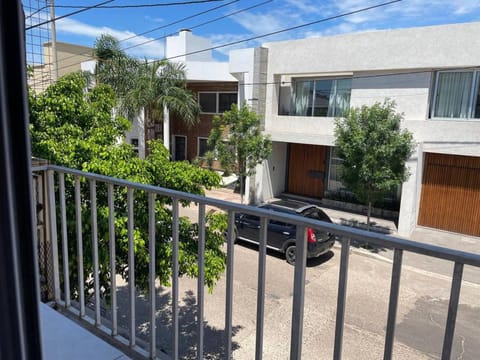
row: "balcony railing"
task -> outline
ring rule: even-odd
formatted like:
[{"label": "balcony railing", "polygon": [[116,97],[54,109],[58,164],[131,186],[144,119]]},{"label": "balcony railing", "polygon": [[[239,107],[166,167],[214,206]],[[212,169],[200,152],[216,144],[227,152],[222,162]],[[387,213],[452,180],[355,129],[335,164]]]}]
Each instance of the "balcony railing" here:
[{"label": "balcony railing", "polygon": [[[267,223],[270,219],[295,224],[297,228],[297,245],[294,275],[290,354],[290,359],[300,359],[302,351],[303,314],[305,293],[307,234],[306,228],[310,227],[337,234],[341,248],[333,359],[341,359],[346,301],[350,246],[352,239],[394,250],[384,352],[384,359],[391,359],[395,335],[396,319],[403,254],[409,252],[445,260],[454,263],[448,311],[443,340],[442,359],[450,359],[464,265],[480,267],[480,256],[389,236],[321,222],[314,220],[167,189],[55,166],[40,166],[33,169],[37,182],[37,200],[43,198],[46,226],[45,231],[51,257],[52,299],[56,305],[73,314],[86,324],[109,337],[111,341],[146,358],[167,358],[178,359],[180,339],[179,323],[179,213],[181,201],[197,202],[199,211],[198,264],[196,356],[203,360],[204,331],[205,223],[206,207],[211,206],[225,211],[228,217],[228,229],[226,245],[225,345],[226,358],[230,358],[232,353],[232,320],[234,277],[234,240],[235,213],[240,212],[255,215],[261,218],[256,309],[256,335],[255,358],[261,360],[263,351]],[[155,197],[169,197],[172,204],[172,232],[171,236],[172,256],[172,333],[170,357],[157,350],[155,280]],[[143,346],[138,346],[136,334],[136,306],[134,236],[134,204],[136,191],[148,195],[149,263],[149,338]],[[115,216],[113,195],[115,190],[120,188],[126,191],[128,219],[128,334],[122,334],[119,330],[117,308]],[[111,319],[107,322],[103,320],[100,295],[97,213],[97,186],[105,183],[108,195],[108,229],[110,268],[110,297]],[[90,309],[84,295],[85,282],[83,257],[82,208],[86,204],[90,205],[93,272],[86,277],[93,282],[93,305]],[[78,296],[71,300],[68,246],[69,241],[76,241],[78,280]],[[66,175],[73,181],[74,195],[75,219],[67,219],[65,180]],[[75,223],[76,239],[67,238],[67,224]],[[89,182],[89,197],[81,193],[81,182]]]}]

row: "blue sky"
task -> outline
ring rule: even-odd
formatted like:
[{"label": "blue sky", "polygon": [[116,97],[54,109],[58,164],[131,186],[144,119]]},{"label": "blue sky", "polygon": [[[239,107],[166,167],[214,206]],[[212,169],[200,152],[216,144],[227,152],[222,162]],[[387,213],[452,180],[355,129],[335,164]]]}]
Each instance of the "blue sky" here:
[{"label": "blue sky", "polygon": [[[108,33],[122,40],[121,46],[125,48],[150,41],[142,46],[137,46],[127,50],[131,55],[153,59],[163,58],[164,36],[175,33],[182,28],[191,28],[205,22],[261,3],[265,4],[212,23],[194,28],[193,33],[210,39],[215,46],[299,25],[386,2],[380,0],[225,0],[198,4],[132,9],[94,9],[57,21],[57,40],[88,46],[93,46],[95,39],[102,33]],[[442,24],[480,21],[480,0],[405,0],[380,8],[287,32],[281,34],[243,43],[234,47],[226,47],[214,52],[216,59],[226,59],[229,51],[234,48],[258,46],[265,42],[383,29],[413,27]],[[187,0],[117,0],[107,5],[147,4],[189,1]],[[55,0],[55,5],[95,5],[101,0]],[[218,9],[171,26],[166,26],[173,22],[228,3],[230,4]],[[72,12],[77,9],[56,7],[56,17]],[[165,28],[136,37],[139,34],[161,26]],[[123,40],[130,37],[134,37],[129,40]]]}]

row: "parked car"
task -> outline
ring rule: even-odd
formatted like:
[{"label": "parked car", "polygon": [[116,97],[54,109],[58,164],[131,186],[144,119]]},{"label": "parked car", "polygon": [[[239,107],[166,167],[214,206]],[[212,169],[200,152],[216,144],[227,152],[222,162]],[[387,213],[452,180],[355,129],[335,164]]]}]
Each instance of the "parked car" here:
[{"label": "parked car", "polygon": [[[267,247],[283,253],[288,263],[295,264],[296,242],[296,226],[291,224],[275,220],[269,220],[267,236]],[[295,214],[322,221],[332,223],[331,219],[322,209],[315,205],[293,200],[278,200],[272,202],[266,203],[259,206],[260,208],[270,210],[291,214]],[[258,244],[260,237],[260,220],[258,216],[240,213],[235,215],[235,235],[236,239]],[[312,258],[317,257],[327,252],[333,247],[336,237],[331,233],[310,228],[307,228],[307,234],[308,246],[307,257]]]}]

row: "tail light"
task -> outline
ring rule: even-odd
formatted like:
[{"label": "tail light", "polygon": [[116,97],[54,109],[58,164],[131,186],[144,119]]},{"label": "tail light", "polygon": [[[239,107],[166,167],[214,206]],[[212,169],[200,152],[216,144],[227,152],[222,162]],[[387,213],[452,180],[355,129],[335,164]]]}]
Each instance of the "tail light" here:
[{"label": "tail light", "polygon": [[308,243],[316,243],[317,241],[316,236],[312,228],[307,228],[307,239]]}]

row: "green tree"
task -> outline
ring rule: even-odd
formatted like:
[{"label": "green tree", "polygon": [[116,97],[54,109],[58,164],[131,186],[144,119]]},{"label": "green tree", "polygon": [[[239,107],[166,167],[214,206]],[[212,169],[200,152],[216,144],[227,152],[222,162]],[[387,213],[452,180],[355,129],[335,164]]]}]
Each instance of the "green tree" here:
[{"label": "green tree", "polygon": [[[141,159],[135,154],[131,145],[118,142],[130,125],[129,121],[119,116],[112,117],[111,110],[115,103],[115,94],[109,85],[99,85],[85,93],[85,79],[79,74],[72,74],[60,79],[40,95],[30,94],[30,129],[33,155],[50,160],[54,164],[96,173],[203,195],[204,189],[220,185],[220,177],[213,172],[196,167],[185,162],[170,162],[168,152],[160,142],[151,142],[151,154],[145,159]],[[171,198],[157,197],[155,206],[157,226],[156,243],[156,274],[162,285],[168,285],[171,277],[171,245],[172,223]],[[134,213],[135,221],[134,229],[136,284],[140,289],[148,289],[148,232],[147,193],[135,191]],[[224,241],[223,234],[226,228],[225,215],[208,215],[206,234],[206,275],[205,284],[211,289],[224,271],[225,256],[221,249]],[[109,281],[107,188],[99,182],[97,188],[97,207],[101,289],[108,298]],[[127,278],[128,255],[126,189],[115,186],[115,232],[117,248],[117,273]],[[180,223],[180,275],[197,276],[197,248],[198,226],[183,217]],[[82,218],[84,242],[85,273],[90,275],[92,271],[89,196],[89,183],[82,180]],[[75,215],[73,178],[66,176],[66,192],[69,239],[75,239]],[[77,286],[76,255],[75,242],[71,240],[69,244],[71,284]],[[89,283],[86,290],[87,295],[93,284]],[[78,296],[78,289],[74,288],[72,293]]]},{"label": "green tree", "polygon": [[[99,82],[111,85],[117,95],[118,101],[118,107],[122,114],[131,117],[137,114],[140,110],[144,108],[147,141],[153,138],[152,130],[156,122],[169,122],[169,113],[177,114],[189,127],[198,121],[199,107],[197,100],[193,93],[186,88],[186,73],[185,66],[180,63],[172,63],[166,60],[156,61],[138,60],[130,57],[119,47],[118,40],[109,35],[103,35],[96,40],[94,52],[98,60],[95,72]],[[164,143],[168,149],[169,134],[164,133]]]},{"label": "green tree", "polygon": [[238,175],[240,179],[240,187],[241,201],[243,204],[244,190],[244,180],[246,176],[254,175],[256,166],[266,159],[271,154],[272,148],[271,141],[268,136],[262,135],[260,119],[254,111],[251,111],[245,102],[240,108],[235,104],[233,104],[230,111],[226,111],[220,116],[216,115],[213,119],[212,129],[208,140],[208,144],[223,167],[228,172],[232,171]]},{"label": "green tree", "polygon": [[413,136],[407,129],[401,129],[402,115],[395,112],[395,102],[386,99],[383,104],[377,103],[370,107],[352,108],[341,118],[335,119],[335,145],[338,150],[338,154],[343,160],[341,175],[342,180],[347,187],[352,190],[358,199],[368,205],[367,222],[367,228],[370,229],[370,220],[372,203],[383,198],[385,193],[393,190],[408,178],[409,174],[405,164],[412,153],[414,148]]}]

